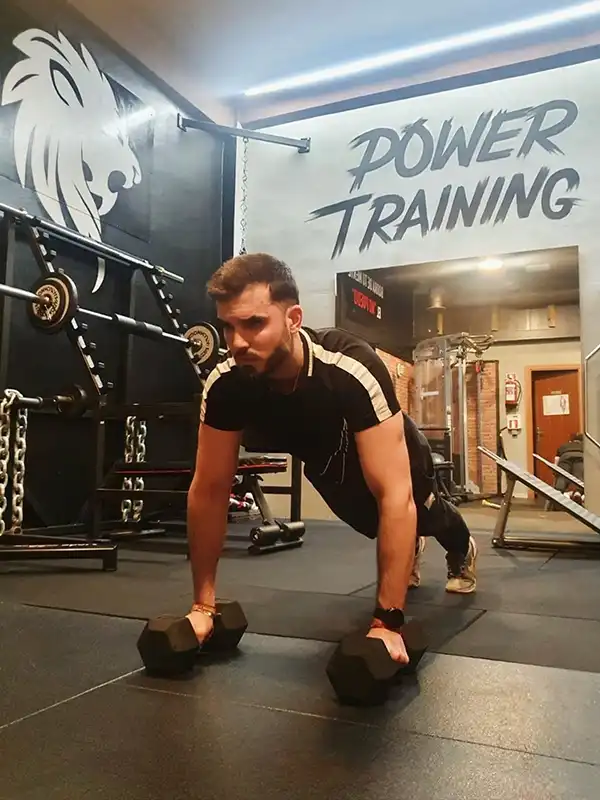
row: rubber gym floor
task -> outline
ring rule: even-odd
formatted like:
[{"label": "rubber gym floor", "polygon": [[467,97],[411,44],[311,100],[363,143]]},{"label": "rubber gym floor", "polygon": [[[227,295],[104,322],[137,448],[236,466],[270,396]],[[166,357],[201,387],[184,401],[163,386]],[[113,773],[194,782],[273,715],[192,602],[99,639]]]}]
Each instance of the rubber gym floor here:
[{"label": "rubber gym floor", "polygon": [[[145,677],[135,645],[145,619],[160,613],[186,613],[190,600],[189,564],[184,557],[122,548],[118,573],[101,573],[94,562],[0,563],[0,800],[74,800],[84,798],[137,800],[296,797],[434,800],[580,799],[600,797],[600,561],[583,555],[493,550],[489,541],[494,512],[465,511],[479,545],[478,592],[469,598],[445,595],[443,552],[433,540],[425,550],[422,587],[410,593],[409,613],[425,621],[433,642],[416,678],[395,692],[386,706],[362,710],[338,705],[323,669],[335,642],[368,618],[374,599],[375,545],[337,523],[309,522],[303,549],[252,559],[236,544],[228,544],[220,567],[219,596],[240,600],[251,623],[238,655],[174,682]],[[557,513],[532,512],[509,519],[509,530],[583,535],[577,524]]]}]

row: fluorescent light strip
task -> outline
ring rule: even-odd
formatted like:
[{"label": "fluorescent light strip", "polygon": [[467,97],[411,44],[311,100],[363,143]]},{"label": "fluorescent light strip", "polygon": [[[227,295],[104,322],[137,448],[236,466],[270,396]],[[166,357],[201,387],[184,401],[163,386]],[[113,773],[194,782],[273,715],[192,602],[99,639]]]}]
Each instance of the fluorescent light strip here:
[{"label": "fluorescent light strip", "polygon": [[252,97],[305,87],[395,65],[425,58],[459,49],[482,44],[557,26],[566,24],[600,14],[600,0],[595,0],[566,8],[505,24],[476,30],[431,42],[362,59],[337,66],[310,72],[253,87],[244,92],[245,97]]}]

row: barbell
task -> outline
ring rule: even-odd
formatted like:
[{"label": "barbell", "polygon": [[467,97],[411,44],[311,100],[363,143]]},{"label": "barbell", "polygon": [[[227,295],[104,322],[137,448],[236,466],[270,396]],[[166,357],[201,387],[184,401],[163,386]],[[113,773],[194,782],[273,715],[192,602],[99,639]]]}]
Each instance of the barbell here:
[{"label": "barbell", "polygon": [[[62,394],[46,397],[37,396],[31,397],[18,394],[11,405],[11,408],[38,409],[53,409],[60,415],[65,417],[72,418],[81,416],[87,411],[91,404],[89,395],[80,385],[74,385],[66,392]],[[6,390],[4,395],[7,396],[10,390]]]},{"label": "barbell", "polygon": [[116,313],[108,314],[80,307],[78,301],[77,287],[71,278],[63,273],[53,273],[38,279],[29,291],[16,287],[0,284],[0,294],[27,302],[27,307],[29,319],[34,328],[46,334],[58,334],[69,325],[77,314],[113,324],[125,332],[144,338],[176,343],[190,348],[192,361],[197,366],[209,370],[216,365],[219,358],[219,336],[217,330],[208,323],[199,323],[189,327],[183,335],[175,334],[164,331],[160,326]]}]

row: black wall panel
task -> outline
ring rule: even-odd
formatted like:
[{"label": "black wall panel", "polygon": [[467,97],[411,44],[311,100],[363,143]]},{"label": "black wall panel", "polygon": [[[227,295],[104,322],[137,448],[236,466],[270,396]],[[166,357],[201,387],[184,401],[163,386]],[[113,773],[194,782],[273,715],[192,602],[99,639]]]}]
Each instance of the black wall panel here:
[{"label": "black wall panel", "polygon": [[[185,278],[185,285],[168,284],[185,323],[192,324],[210,316],[204,293],[205,282],[222,261],[224,242],[221,215],[232,187],[223,188],[223,142],[201,131],[181,132],[177,127],[177,113],[200,114],[175,95],[167,96],[147,74],[69,6],[48,0],[3,0],[0,33],[0,201],[57,222],[62,218],[69,227],[177,272]],[[91,466],[84,455],[91,445],[92,429],[88,419],[70,423],[47,415],[32,421],[27,481],[51,523],[71,520],[91,487]],[[89,322],[91,338],[97,343],[97,359],[106,363],[106,379],[117,382],[115,396],[131,402],[188,401],[200,388],[181,347],[134,339],[127,382],[119,381],[119,352],[122,334],[107,325]],[[13,302],[4,382],[26,394],[56,394],[75,382],[86,384],[86,372],[64,334],[49,338],[29,327],[24,304]],[[165,325],[142,277],[125,267],[107,262],[104,280],[96,291],[98,263],[75,248],[61,249],[56,263],[76,281],[81,305],[106,312],[128,313],[127,288],[132,280],[136,317]],[[14,284],[26,288],[40,275],[26,242],[16,241]],[[160,447],[155,441],[154,456],[160,456]]]}]

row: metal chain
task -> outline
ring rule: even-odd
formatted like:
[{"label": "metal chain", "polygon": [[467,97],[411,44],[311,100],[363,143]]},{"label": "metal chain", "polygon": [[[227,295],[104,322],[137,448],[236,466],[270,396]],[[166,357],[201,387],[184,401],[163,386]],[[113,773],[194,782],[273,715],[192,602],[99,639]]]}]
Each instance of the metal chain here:
[{"label": "metal chain", "polygon": [[7,507],[6,492],[8,484],[9,472],[11,428],[11,407],[17,396],[17,393],[6,390],[0,402],[0,537],[6,532],[6,526],[4,517]]},{"label": "metal chain", "polygon": [[[136,417],[130,415],[126,420],[124,459],[125,463],[133,463],[134,459],[135,437],[135,431]],[[133,505],[131,498],[123,498],[121,505],[121,512],[123,524],[128,522],[132,511]],[[131,477],[125,477],[123,480],[122,489],[125,491],[133,491],[133,481]]]},{"label": "metal chain", "polygon": [[13,455],[12,494],[12,532],[16,534],[22,533],[25,491],[25,458],[27,446],[28,411],[20,407],[17,411]]},{"label": "metal chain", "polygon": [[[146,457],[147,422],[144,419],[137,422],[137,431],[135,451],[135,461],[138,463],[144,462]],[[133,501],[133,518],[137,523],[141,520],[144,504],[143,499]],[[136,476],[134,484],[134,492],[139,491],[143,491],[145,487],[144,480],[141,476]]]},{"label": "metal chain", "polygon": [[247,229],[248,195],[248,138],[243,138],[242,165],[241,195],[239,225],[240,229],[240,256],[247,253],[246,245]]}]

